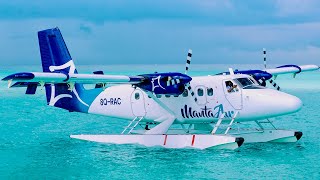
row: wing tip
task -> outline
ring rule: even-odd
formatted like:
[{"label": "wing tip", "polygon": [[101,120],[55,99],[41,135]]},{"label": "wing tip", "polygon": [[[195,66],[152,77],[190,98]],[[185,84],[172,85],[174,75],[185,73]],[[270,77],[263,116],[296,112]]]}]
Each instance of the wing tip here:
[{"label": "wing tip", "polygon": [[17,80],[30,80],[34,78],[36,76],[32,73],[28,72],[20,72],[22,73],[17,73],[9,75],[3,78],[2,81]]}]

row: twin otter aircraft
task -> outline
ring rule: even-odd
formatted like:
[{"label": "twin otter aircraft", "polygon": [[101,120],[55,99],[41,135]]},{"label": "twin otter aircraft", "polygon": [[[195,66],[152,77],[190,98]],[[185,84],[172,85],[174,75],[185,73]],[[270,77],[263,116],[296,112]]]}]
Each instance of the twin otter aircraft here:
[{"label": "twin otter aircraft", "polygon": [[[65,109],[71,112],[79,112],[97,114],[124,119],[130,121],[120,135],[71,135],[71,138],[105,143],[126,144],[140,144],[146,146],[162,146],[168,148],[196,148],[203,149],[211,147],[219,149],[235,149],[241,146],[244,141],[248,143],[261,142],[295,142],[301,138],[303,132],[286,130],[280,130],[274,127],[268,118],[275,117],[297,112],[302,106],[301,100],[294,96],[278,91],[280,89],[271,78],[281,74],[286,74],[290,73],[295,75],[304,71],[312,71],[320,68],[315,65],[306,65],[302,66],[292,65],[281,66],[273,69],[234,71],[230,68],[228,72],[215,75],[193,77],[187,76],[192,54],[190,49],[188,53],[185,73],[174,72],[143,74],[135,76],[113,75],[104,75],[102,71],[97,71],[92,74],[79,74],[70,55],[59,29],[55,28],[37,32],[38,36],[41,56],[43,72],[23,72],[10,75],[2,79],[9,82],[9,87],[27,87],[26,94],[35,94],[38,86],[45,87],[48,105]],[[259,126],[253,130],[232,128],[232,124],[253,121]],[[83,84],[95,84],[95,89],[86,89]],[[266,82],[270,82],[277,90],[266,88]],[[272,128],[266,129],[262,124],[261,120],[270,124]]]}]

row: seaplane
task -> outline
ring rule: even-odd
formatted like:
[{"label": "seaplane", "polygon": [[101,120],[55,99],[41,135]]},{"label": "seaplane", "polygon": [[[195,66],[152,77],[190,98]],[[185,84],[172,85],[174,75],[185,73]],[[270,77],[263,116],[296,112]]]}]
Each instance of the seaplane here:
[{"label": "seaplane", "polygon": [[[279,91],[280,87],[275,82],[274,77],[283,74],[291,74],[295,76],[302,72],[319,70],[319,65],[285,65],[270,69],[256,70],[234,70],[229,67],[229,71],[211,75],[192,77],[188,75],[192,55],[192,51],[188,50],[185,72],[157,72],[130,76],[124,75],[107,75],[99,69],[91,74],[82,74],[78,72],[61,33],[59,27],[38,31],[38,36],[43,72],[22,72],[9,75],[1,79],[8,82],[8,88],[26,87],[26,94],[35,94],[38,87],[45,89],[47,105],[67,110],[71,112],[77,112],[103,115],[107,117],[114,117],[128,121],[128,125],[118,134],[88,134],[70,135],[71,138],[109,144],[134,144],[146,146],[159,146],[167,148],[226,149],[236,149],[244,143],[269,142],[295,142],[301,138],[302,131],[277,129],[269,119],[297,112],[302,108],[302,101],[295,96]],[[235,123],[253,122],[258,127],[251,130],[234,128]],[[267,88],[266,83],[271,83],[274,88]],[[90,89],[86,88],[89,83],[95,87]],[[265,127],[264,123],[270,123],[271,127]]]}]

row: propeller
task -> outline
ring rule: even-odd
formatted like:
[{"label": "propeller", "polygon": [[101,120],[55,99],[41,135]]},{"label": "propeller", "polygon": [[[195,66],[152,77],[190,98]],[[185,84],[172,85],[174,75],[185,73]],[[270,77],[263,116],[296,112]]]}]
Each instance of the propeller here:
[{"label": "propeller", "polygon": [[[265,87],[266,85],[266,81],[268,81],[276,90],[280,91],[280,86],[275,82],[276,76],[274,76],[274,79],[271,79],[271,78],[267,80],[264,78],[259,79],[259,81],[260,85]],[[263,48],[263,52],[264,66],[265,70],[267,68],[266,53],[266,48]]]},{"label": "propeller", "polygon": [[[180,83],[180,79],[178,78],[173,77],[169,76],[167,80],[167,81],[166,85],[169,86],[173,85],[178,84]],[[190,48],[188,51],[186,66],[185,74],[187,75],[188,73],[189,67],[191,60],[192,55],[192,51]]]},{"label": "propeller", "polygon": [[[185,73],[187,76],[189,69],[189,68],[191,61],[192,55],[192,51],[190,48],[188,51],[186,63]],[[191,87],[190,82],[186,84],[185,85],[185,86],[190,93],[193,98],[194,98],[195,102],[197,102],[197,97],[195,97],[195,94]]]}]

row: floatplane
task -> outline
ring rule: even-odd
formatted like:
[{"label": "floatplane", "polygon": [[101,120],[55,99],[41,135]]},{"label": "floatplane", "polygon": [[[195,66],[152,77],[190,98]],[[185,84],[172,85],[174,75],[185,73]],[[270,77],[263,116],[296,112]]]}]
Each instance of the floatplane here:
[{"label": "floatplane", "polygon": [[[283,74],[291,74],[295,76],[302,72],[320,69],[315,65],[286,65],[271,69],[257,70],[234,70],[229,67],[229,71],[214,75],[190,77],[188,73],[192,55],[192,50],[188,51],[185,73],[173,72],[142,74],[133,76],[117,75],[106,75],[101,71],[96,71],[91,74],[79,74],[58,27],[37,32],[38,36],[43,72],[23,72],[9,75],[1,80],[8,81],[8,88],[21,87],[26,87],[26,94],[35,94],[38,87],[45,88],[47,104],[73,112],[96,114],[128,120],[128,124],[120,134],[86,135],[71,135],[72,138],[103,143],[124,144],[138,144],[146,146],[161,146],[167,148],[199,148],[236,149],[242,145],[244,141],[248,143],[263,142],[295,142],[301,138],[303,132],[292,130],[281,130],[276,128],[269,119],[275,117],[295,113],[301,109],[302,103],[300,99],[292,95],[279,91],[280,87],[274,82],[274,77]],[[257,124],[257,128],[250,130],[233,128],[234,123],[253,122]],[[84,88],[85,84],[93,84],[96,88],[88,89]],[[267,82],[271,83],[276,89],[265,88]],[[267,128],[262,123],[270,123],[272,128]]]}]

